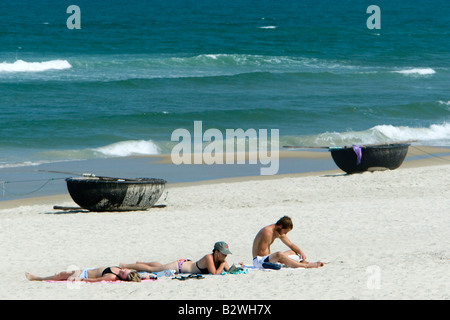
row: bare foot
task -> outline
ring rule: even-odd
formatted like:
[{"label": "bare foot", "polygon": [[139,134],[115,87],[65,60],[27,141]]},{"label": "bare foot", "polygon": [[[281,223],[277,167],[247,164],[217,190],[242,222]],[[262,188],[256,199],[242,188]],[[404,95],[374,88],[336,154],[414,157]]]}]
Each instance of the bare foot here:
[{"label": "bare foot", "polygon": [[318,268],[324,266],[324,263],[323,263],[319,261],[317,262],[312,262],[308,263],[307,268]]},{"label": "bare foot", "polygon": [[40,278],[31,274],[27,272],[25,272],[25,274],[26,278],[30,281],[39,281],[40,279]]}]

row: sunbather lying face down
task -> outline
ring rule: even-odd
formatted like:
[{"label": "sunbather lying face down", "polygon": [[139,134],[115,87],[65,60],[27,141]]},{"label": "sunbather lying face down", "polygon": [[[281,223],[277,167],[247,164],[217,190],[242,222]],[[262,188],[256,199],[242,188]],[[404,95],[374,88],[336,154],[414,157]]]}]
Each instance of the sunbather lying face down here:
[{"label": "sunbather lying face down", "polygon": [[188,259],[179,259],[173,262],[168,263],[164,265],[158,262],[137,262],[134,264],[128,264],[122,263],[119,265],[123,268],[133,269],[138,271],[157,272],[171,269],[179,273],[221,274],[223,270],[228,272],[229,266],[226,260],[228,254],[231,254],[228,245],[224,242],[216,242],[212,253],[204,256],[199,260],[195,262]]},{"label": "sunbather lying face down", "polygon": [[33,281],[45,281],[49,280],[56,281],[63,281],[67,280],[74,281],[97,282],[102,281],[125,281],[140,282],[141,279],[137,272],[129,269],[112,266],[113,267],[109,267],[89,268],[82,270],[77,270],[69,272],[61,272],[52,276],[43,277],[39,277],[31,274],[27,272],[25,274],[28,280]]}]

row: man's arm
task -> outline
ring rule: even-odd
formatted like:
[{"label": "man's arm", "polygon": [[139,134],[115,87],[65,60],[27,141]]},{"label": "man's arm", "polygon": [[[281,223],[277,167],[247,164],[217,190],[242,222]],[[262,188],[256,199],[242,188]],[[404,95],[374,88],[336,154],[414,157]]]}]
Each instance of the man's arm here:
[{"label": "man's arm", "polygon": [[223,270],[227,271],[229,268],[229,267],[226,261],[221,262],[217,268],[216,268],[214,263],[213,256],[211,255],[206,255],[206,265],[209,272],[214,275],[215,274],[221,274]]},{"label": "man's arm", "polygon": [[280,238],[281,241],[293,251],[298,255],[299,255],[302,260],[306,260],[306,258],[305,254],[301,251],[299,247],[292,243],[289,238],[285,235],[281,235]]}]

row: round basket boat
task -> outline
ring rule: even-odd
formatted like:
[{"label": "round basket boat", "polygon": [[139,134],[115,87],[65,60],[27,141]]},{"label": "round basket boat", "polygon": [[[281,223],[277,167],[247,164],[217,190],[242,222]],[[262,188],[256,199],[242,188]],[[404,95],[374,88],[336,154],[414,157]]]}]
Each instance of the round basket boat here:
[{"label": "round basket boat", "polygon": [[68,190],[73,200],[81,207],[90,211],[129,211],[146,210],[152,207],[158,200],[164,191],[166,181],[162,179],[149,178],[127,179],[96,177],[84,177],[82,178],[70,178],[66,179]]},{"label": "round basket boat", "polygon": [[361,157],[358,162],[358,155],[352,147],[338,148],[330,148],[330,150],[333,160],[340,169],[350,174],[367,171],[388,170],[386,169],[393,170],[399,167],[403,162],[408,151],[409,144],[388,144],[384,145],[377,145],[360,147],[361,153]]}]

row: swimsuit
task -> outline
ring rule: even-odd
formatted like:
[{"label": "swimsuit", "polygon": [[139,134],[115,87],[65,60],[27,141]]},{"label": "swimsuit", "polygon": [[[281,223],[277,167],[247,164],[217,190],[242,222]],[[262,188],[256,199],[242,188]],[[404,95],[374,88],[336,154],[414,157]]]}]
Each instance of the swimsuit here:
[{"label": "swimsuit", "polygon": [[88,269],[84,269],[81,273],[79,277],[79,278],[83,279],[87,279],[88,277],[87,271],[88,272],[89,270],[98,269],[96,268],[86,268]]},{"label": "swimsuit", "polygon": [[[98,269],[96,268],[87,268],[82,271],[79,277],[79,278],[84,279],[88,279],[88,271],[91,270]],[[111,267],[108,267],[103,270],[102,275],[103,277],[106,274],[110,273],[116,275],[120,279],[119,275],[111,271]]]},{"label": "swimsuit", "polygon": [[255,268],[264,268],[263,265],[265,263],[269,262],[269,256],[271,255],[267,255],[265,256],[258,256],[253,258],[253,264]]},{"label": "swimsuit", "polygon": [[[102,272],[102,276],[104,276],[104,275],[109,273],[112,274],[116,275],[119,279],[120,279],[119,275],[111,271],[111,267],[109,267],[105,268]],[[118,266],[117,268],[119,268]]]},{"label": "swimsuit", "polygon": [[202,275],[203,274],[209,274],[209,270],[207,268],[203,268],[203,269],[198,266],[198,262],[196,262],[196,266]]},{"label": "swimsuit", "polygon": [[181,273],[181,268],[184,263],[184,262],[188,261],[192,261],[189,259],[179,259],[178,261],[177,259],[178,269],[178,273]]},{"label": "swimsuit", "polygon": [[[178,273],[182,273],[181,269],[183,264],[187,261],[192,261],[189,259],[179,259],[178,261],[177,259],[178,269]],[[195,263],[195,264],[197,268],[200,272],[202,274],[209,274],[209,270],[206,268],[201,268],[198,266],[198,262]]]}]

